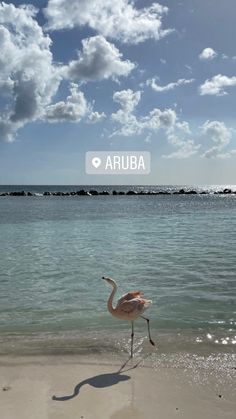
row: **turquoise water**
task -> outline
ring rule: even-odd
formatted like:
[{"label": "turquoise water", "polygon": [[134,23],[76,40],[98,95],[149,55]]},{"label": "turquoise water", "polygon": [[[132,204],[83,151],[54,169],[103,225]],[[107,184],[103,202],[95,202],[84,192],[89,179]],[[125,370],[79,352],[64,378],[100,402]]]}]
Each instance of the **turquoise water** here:
[{"label": "turquoise water", "polygon": [[[119,285],[118,295],[133,289],[142,289],[147,297],[153,300],[152,307],[148,311],[154,336],[159,342],[184,347],[189,344],[198,349],[203,345],[230,351],[236,348],[236,279],[236,195],[215,195],[174,196],[111,196],[75,197],[0,197],[0,352],[19,350],[33,344],[42,350],[59,345],[61,350],[70,346],[77,349],[108,342],[119,347],[129,335],[129,324],[112,318],[105,307],[110,290],[107,284],[100,278],[104,275],[114,277]],[[146,325],[139,320],[136,327],[138,337],[146,336]]]}]

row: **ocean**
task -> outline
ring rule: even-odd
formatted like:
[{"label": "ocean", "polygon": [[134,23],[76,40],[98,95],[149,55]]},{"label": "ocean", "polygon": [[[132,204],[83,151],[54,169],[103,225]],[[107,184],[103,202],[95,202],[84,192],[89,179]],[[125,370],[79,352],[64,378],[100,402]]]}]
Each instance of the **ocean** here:
[{"label": "ocean", "polygon": [[[113,277],[118,283],[117,297],[130,290],[142,290],[147,298],[152,300],[152,305],[145,314],[149,317],[153,338],[157,343],[156,351],[165,353],[213,351],[231,354],[236,350],[236,195],[213,195],[214,191],[221,190],[222,186],[190,187],[199,191],[206,190],[211,193],[204,195],[158,195],[76,196],[72,197],[42,196],[43,191],[69,191],[81,189],[114,190],[178,190],[180,186],[157,187],[99,186],[21,186],[0,186],[0,192],[22,190],[34,192],[37,196],[25,197],[0,196],[0,354],[69,353],[112,351],[129,351],[130,339],[130,324],[114,318],[107,311],[106,303],[111,290],[106,282],[101,279],[103,275]],[[135,322],[135,339],[136,351],[151,350],[147,338],[146,322],[140,319]]]}]

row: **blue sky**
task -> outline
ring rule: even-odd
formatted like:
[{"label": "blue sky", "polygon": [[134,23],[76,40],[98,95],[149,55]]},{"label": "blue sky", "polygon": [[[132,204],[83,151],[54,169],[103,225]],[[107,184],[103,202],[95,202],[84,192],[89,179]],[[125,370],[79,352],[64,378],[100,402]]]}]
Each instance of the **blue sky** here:
[{"label": "blue sky", "polygon": [[[0,184],[99,184],[111,183],[180,184],[235,184],[236,166],[236,135],[235,116],[236,94],[235,2],[231,0],[223,3],[215,0],[150,1],[104,0],[42,0],[27,2],[13,1],[0,4]],[[147,176],[115,176],[111,177],[86,175],[84,166],[85,152],[95,150],[150,150],[152,157],[151,173]]]}]

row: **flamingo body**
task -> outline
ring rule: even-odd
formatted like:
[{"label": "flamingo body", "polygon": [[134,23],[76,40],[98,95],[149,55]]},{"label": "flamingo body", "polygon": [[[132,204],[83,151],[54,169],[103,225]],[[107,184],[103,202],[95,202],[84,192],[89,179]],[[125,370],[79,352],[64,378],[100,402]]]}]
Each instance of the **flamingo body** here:
[{"label": "flamingo body", "polygon": [[113,310],[111,314],[120,319],[123,319],[129,321],[133,321],[142,314],[149,306],[152,302],[151,300],[146,300],[148,299],[143,298],[143,293],[139,291],[132,291],[123,295],[118,301],[116,306]]}]

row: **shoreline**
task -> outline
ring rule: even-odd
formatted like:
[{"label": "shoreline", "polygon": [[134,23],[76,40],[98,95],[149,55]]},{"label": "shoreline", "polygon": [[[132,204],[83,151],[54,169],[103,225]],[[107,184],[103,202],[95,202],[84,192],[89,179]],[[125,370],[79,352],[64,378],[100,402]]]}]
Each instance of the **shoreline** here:
[{"label": "shoreline", "polygon": [[[223,384],[232,383],[236,378],[236,356],[234,347],[216,346],[203,344],[190,345],[186,344],[180,346],[172,342],[163,341],[160,336],[159,341],[155,340],[156,346],[154,347],[150,346],[147,339],[136,339],[134,346],[134,362],[144,366],[150,370],[158,371],[159,369],[178,370],[182,370],[191,377],[204,382],[208,380],[209,375],[217,375]],[[28,340],[23,346],[16,341],[9,351],[9,345],[1,345],[0,362],[0,367],[6,364],[10,366],[20,362],[26,363],[30,361],[37,363],[39,359],[69,362],[96,363],[121,365],[130,357],[130,339],[124,338],[116,342],[110,340],[104,341],[95,339],[94,341],[88,339],[81,341],[68,339],[60,340],[55,340],[44,342],[37,339],[33,341]]]},{"label": "shoreline", "polygon": [[187,371],[182,367],[174,368],[170,367],[150,366],[147,360],[140,361],[135,358],[127,363],[120,372],[121,367],[127,360],[127,356],[118,357],[113,355],[108,359],[103,356],[62,356],[6,357],[0,356],[0,395],[1,411],[4,419],[24,419],[29,416],[38,419],[64,419],[69,418],[100,419],[142,418],[155,419],[159,417],[163,419],[170,419],[178,417],[198,419],[202,417],[209,419],[234,418],[236,406],[233,382],[225,381],[220,374],[209,368],[207,376],[202,368]]},{"label": "shoreline", "polygon": [[[10,354],[14,355],[18,354],[23,355],[50,355],[63,354],[82,355],[87,352],[93,354],[110,353],[129,353],[130,347],[130,331],[127,329],[122,329],[113,333],[108,329],[87,332],[83,329],[79,330],[69,330],[60,332],[56,331],[34,332],[28,332],[0,333],[0,356]],[[199,355],[206,355],[222,353],[229,354],[234,354],[236,338],[234,328],[230,333],[226,330],[220,334],[211,331],[211,335],[208,329],[201,334],[200,331],[183,331],[181,334],[172,330],[166,331],[153,329],[152,334],[153,340],[157,343],[154,348],[150,346],[145,332],[138,329],[135,334],[134,344],[137,352],[144,354],[151,352],[157,355],[164,353],[168,355],[173,354],[177,355],[181,353],[186,353]]]}]

